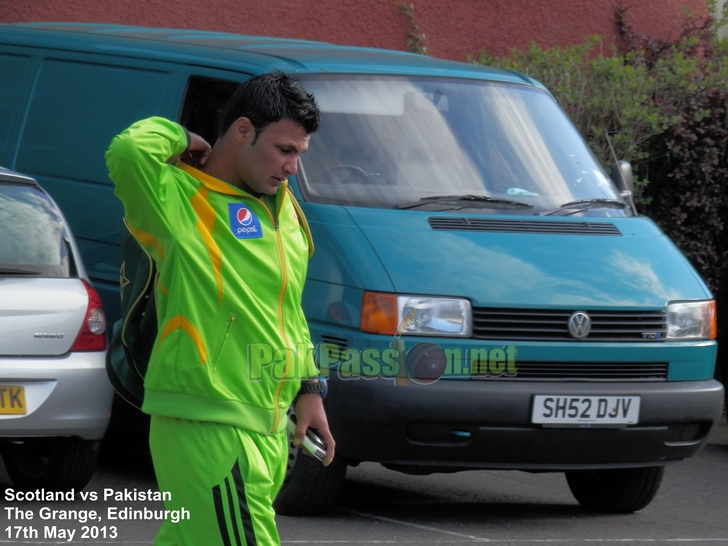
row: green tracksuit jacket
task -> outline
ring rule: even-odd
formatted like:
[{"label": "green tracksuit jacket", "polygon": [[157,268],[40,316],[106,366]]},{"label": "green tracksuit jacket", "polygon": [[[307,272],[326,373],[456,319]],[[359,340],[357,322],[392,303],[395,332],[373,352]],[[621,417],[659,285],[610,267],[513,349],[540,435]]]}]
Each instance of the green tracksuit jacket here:
[{"label": "green tracksuit jacket", "polygon": [[163,118],[149,118],[131,126],[113,140],[106,155],[108,169],[133,234],[154,259],[160,276],[156,289],[159,331],[144,383],[145,393],[142,411],[155,415],[229,424],[259,433],[273,433],[285,428],[285,414],[300,386],[300,379],[317,376],[308,328],[300,305],[308,259],[313,248],[306,222],[286,184],[277,191],[275,215],[252,195],[184,164],[170,165],[166,160],[185,151],[188,143],[183,127]]}]

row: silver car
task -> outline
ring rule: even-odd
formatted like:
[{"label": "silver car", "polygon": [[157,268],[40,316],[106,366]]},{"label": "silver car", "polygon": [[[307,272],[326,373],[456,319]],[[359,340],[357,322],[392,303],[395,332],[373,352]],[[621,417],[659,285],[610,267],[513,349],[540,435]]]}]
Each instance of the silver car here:
[{"label": "silver car", "polygon": [[97,462],[100,442],[109,422],[113,392],[104,368],[107,343],[106,322],[100,298],[89,282],[73,238],[62,214],[50,196],[31,178],[0,167],[0,341],[0,448],[7,471],[17,489],[69,490],[83,488],[91,478]]}]

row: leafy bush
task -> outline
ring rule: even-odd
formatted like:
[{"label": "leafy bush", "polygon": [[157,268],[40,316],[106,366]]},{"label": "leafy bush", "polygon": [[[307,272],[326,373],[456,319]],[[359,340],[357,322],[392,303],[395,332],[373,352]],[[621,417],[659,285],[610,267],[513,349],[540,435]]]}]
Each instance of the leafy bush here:
[{"label": "leafy bush", "polygon": [[728,50],[716,40],[712,18],[690,16],[679,38],[673,41],[657,40],[636,32],[628,21],[626,9],[617,8],[616,19],[620,39],[626,46],[621,50],[599,37],[589,37],[582,45],[542,49],[533,43],[527,52],[513,51],[510,57],[491,57],[485,51],[470,61],[524,73],[544,84],[551,91],[605,166],[611,165],[612,160],[605,134],[609,135],[618,156],[632,162],[636,177],[636,200],[641,212],[655,220],[689,258],[711,289],[717,290],[724,273],[728,242],[724,220],[728,207],[728,159],[726,155],[728,140],[726,103],[728,96]]},{"label": "leafy bush", "polygon": [[604,41],[599,37],[590,37],[581,46],[559,47],[543,50],[533,43],[527,52],[513,51],[511,58],[490,57],[483,51],[475,62],[523,73],[541,82],[550,90],[582,135],[586,137],[595,154],[605,165],[611,163],[610,153],[605,134],[609,133],[617,155],[631,159],[636,169],[648,157],[643,145],[649,139],[666,131],[670,123],[652,99],[656,85],[654,78],[643,64],[631,62],[634,55],[630,54],[623,56],[616,55],[612,45],[609,56],[603,54]]}]

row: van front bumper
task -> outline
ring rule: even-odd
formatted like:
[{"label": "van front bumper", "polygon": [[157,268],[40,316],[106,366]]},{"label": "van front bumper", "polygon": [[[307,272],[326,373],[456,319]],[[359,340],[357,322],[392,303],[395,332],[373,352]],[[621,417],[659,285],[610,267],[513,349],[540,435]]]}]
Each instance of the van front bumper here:
[{"label": "van front bumper", "polygon": [[[706,444],[711,427],[720,419],[723,406],[723,386],[714,380],[642,383],[539,382],[492,380],[441,380],[428,385],[396,385],[393,379],[379,378],[343,380],[333,371],[326,405],[330,426],[337,443],[337,454],[354,461],[373,461],[415,473],[421,472],[476,469],[559,470],[647,466],[660,465],[694,456]],[[531,422],[534,395],[589,396],[640,396],[639,424],[615,428],[546,427]]]}]

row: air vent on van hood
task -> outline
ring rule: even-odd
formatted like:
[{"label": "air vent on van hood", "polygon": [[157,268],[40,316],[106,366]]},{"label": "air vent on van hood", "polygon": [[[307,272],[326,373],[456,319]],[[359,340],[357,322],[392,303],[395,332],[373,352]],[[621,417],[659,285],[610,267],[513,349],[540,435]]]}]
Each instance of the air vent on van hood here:
[{"label": "air vent on van hood", "polygon": [[339,350],[343,351],[347,349],[349,341],[348,339],[326,334],[322,334],[321,337],[322,342],[328,344],[333,344],[338,346]]},{"label": "air vent on van hood", "polygon": [[503,220],[460,217],[429,217],[428,221],[433,230],[457,231],[493,232],[534,233],[621,236],[621,232],[613,224],[606,222],[573,222],[542,220]]}]

